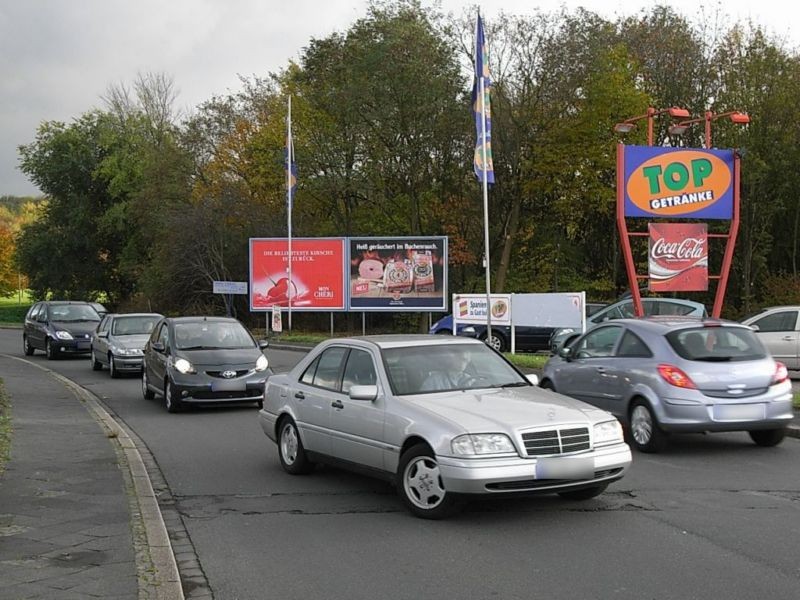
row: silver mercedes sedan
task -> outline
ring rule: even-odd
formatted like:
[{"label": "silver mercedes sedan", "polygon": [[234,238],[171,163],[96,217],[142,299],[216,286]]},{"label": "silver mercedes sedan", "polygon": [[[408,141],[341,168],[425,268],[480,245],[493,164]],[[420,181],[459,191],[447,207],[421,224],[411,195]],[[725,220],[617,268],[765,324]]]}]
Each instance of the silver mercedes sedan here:
[{"label": "silver mercedes sedan", "polygon": [[704,432],[747,431],[754,442],[761,446],[773,446],[781,442],[793,417],[791,384],[785,365],[773,359],[749,327],[723,320],[682,317],[652,317],[639,319],[622,319],[595,327],[564,348],[545,365],[541,386],[586,402],[609,411],[630,426],[632,445],[644,452],[656,452],[664,448],[671,432],[697,433]]},{"label": "silver mercedes sedan", "polygon": [[268,380],[264,408],[258,413],[262,429],[277,445],[280,462],[289,474],[309,473],[317,462],[353,468],[394,482],[405,505],[417,517],[441,519],[458,510],[467,495],[555,493],[572,500],[586,500],[603,492],[610,483],[621,478],[631,463],[631,451],[624,441],[621,425],[611,414],[573,399],[537,388],[535,376],[526,377],[497,353],[478,340],[458,337],[403,335],[332,339],[318,345],[289,373],[274,375]]}]

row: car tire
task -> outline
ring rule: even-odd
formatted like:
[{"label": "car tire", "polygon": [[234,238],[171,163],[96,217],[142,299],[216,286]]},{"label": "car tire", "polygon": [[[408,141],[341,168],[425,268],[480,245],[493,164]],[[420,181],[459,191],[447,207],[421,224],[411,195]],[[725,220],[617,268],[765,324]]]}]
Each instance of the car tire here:
[{"label": "car tire", "polygon": [[772,447],[781,443],[786,434],[786,428],[779,428],[781,429],[753,430],[748,432],[752,440],[758,445],[764,447]]},{"label": "car tire", "polygon": [[48,360],[55,360],[57,356],[57,350],[53,347],[50,339],[48,338],[45,342],[45,353]]},{"label": "car tire", "polygon": [[313,470],[314,464],[308,459],[296,425],[292,418],[288,417],[284,417],[279,423],[278,428],[278,450],[280,462],[283,469],[288,473],[294,475],[307,474]]},{"label": "car tire", "polygon": [[540,388],[548,390],[555,392],[556,390],[554,385],[551,380],[547,379],[543,379],[540,384]]},{"label": "car tire", "polygon": [[142,386],[142,394],[145,400],[151,400],[155,398],[155,394],[149,387],[147,378],[146,369],[143,369],[141,382]]},{"label": "car tire", "polygon": [[629,414],[630,432],[630,440],[635,447],[640,451],[646,453],[656,453],[661,451],[665,448],[667,441],[667,435],[661,428],[649,404],[644,399],[636,399],[631,405]]},{"label": "car tire", "polygon": [[90,360],[92,368],[92,370],[97,371],[103,370],[102,369],[102,363],[99,362],[96,358],[96,356],[94,350],[92,350],[90,356]]},{"label": "car tire", "polygon": [[166,410],[170,413],[175,413],[180,412],[183,408],[183,402],[175,396],[174,389],[174,385],[171,384],[168,378],[165,378],[164,385],[164,398]]},{"label": "car tire", "polygon": [[562,498],[568,500],[581,501],[588,500],[597,496],[604,492],[608,486],[608,483],[595,486],[573,491],[558,492],[558,495]]},{"label": "car tire", "polygon": [[34,354],[35,350],[30,344],[29,340],[28,340],[27,336],[23,336],[23,350],[25,355],[27,356],[31,356]]},{"label": "car tire", "polygon": [[487,333],[485,332],[481,335],[480,339],[486,343],[489,346],[498,352],[504,352],[507,350],[508,346],[504,337],[504,336],[493,331],[492,333],[491,340],[487,340]]},{"label": "car tire", "polygon": [[120,373],[115,364],[115,361],[113,355],[109,353],[108,359],[109,363],[109,367],[110,377],[115,379],[120,377]]},{"label": "car tire", "polygon": [[398,492],[404,504],[411,513],[418,517],[428,519],[443,519],[456,513],[463,505],[462,500],[454,494],[446,492],[443,485],[437,462],[431,449],[426,444],[416,444],[401,455],[397,475],[397,486]]}]

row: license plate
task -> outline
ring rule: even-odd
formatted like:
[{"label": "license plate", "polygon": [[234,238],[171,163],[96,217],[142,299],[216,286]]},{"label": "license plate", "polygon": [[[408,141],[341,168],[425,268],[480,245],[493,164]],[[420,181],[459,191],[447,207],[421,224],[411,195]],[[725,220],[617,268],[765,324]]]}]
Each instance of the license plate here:
[{"label": "license plate", "polygon": [[538,459],[535,469],[535,479],[565,479],[574,480],[591,479],[594,475],[594,458],[582,457],[569,458],[563,457],[545,457]]},{"label": "license plate", "polygon": [[90,347],[90,342],[78,342],[76,347],[80,350],[88,350]]},{"label": "license plate", "polygon": [[223,380],[221,381],[216,381],[212,382],[211,387],[212,391],[246,391],[246,381],[231,381]]},{"label": "license plate", "polygon": [[765,415],[765,406],[762,402],[757,404],[720,405],[715,405],[713,409],[714,420],[719,421],[747,421],[764,419]]}]

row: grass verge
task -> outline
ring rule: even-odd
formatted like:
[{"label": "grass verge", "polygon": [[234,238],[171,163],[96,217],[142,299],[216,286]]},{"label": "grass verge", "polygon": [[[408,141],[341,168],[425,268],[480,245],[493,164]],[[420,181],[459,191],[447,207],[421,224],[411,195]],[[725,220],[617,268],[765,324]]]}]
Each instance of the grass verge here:
[{"label": "grass verge", "polygon": [[2,380],[0,377],[0,476],[4,472],[5,466],[9,459],[11,442],[11,426],[10,403],[6,395]]},{"label": "grass verge", "polygon": [[800,410],[800,392],[796,392],[793,396],[793,407],[798,410]]}]

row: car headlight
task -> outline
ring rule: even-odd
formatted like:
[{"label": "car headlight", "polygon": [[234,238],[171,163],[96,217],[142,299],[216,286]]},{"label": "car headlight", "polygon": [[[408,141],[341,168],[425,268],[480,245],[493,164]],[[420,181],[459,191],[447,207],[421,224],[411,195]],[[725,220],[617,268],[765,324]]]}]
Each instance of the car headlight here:
[{"label": "car headlight", "polygon": [[269,365],[268,360],[265,355],[261,355],[256,362],[255,371],[263,371],[267,369]]},{"label": "car headlight", "polygon": [[564,328],[558,331],[558,335],[562,335],[561,336],[570,334],[575,332],[574,328]]},{"label": "car headlight", "polygon": [[516,453],[516,451],[509,437],[504,434],[496,433],[491,433],[487,434],[467,434],[456,437],[451,442],[451,448],[454,454],[466,456]]},{"label": "car headlight", "polygon": [[196,371],[192,364],[188,360],[181,358],[177,358],[179,359],[174,360],[173,365],[176,370],[183,374],[196,373]]},{"label": "car headlight", "polygon": [[474,334],[476,332],[475,327],[471,326],[467,326],[462,329],[462,333]]},{"label": "car headlight", "polygon": [[117,355],[124,356],[139,356],[143,354],[142,350],[137,348],[131,348],[111,346],[112,353]]},{"label": "car headlight", "polygon": [[66,331],[60,330],[55,332],[55,336],[59,339],[62,340],[70,340],[74,339],[72,335],[68,332]]},{"label": "car headlight", "polygon": [[615,444],[623,442],[623,430],[618,420],[613,420],[599,423],[594,426],[594,432],[593,434],[595,446]]}]

